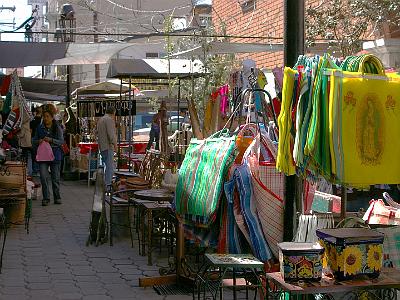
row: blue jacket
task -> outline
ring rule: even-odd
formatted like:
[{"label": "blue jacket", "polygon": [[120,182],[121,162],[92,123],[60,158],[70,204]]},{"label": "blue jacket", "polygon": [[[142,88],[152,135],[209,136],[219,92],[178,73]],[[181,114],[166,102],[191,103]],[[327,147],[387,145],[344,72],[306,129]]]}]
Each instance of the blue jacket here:
[{"label": "blue jacket", "polygon": [[56,121],[53,121],[53,126],[57,126],[55,127],[56,129],[54,133],[51,129],[47,129],[44,124],[43,121],[37,128],[35,134],[33,138],[33,145],[37,147],[39,144],[39,140],[43,139],[44,137],[48,137],[53,139],[51,143],[50,144],[52,148],[55,159],[53,160],[57,161],[61,161],[63,156],[63,152],[62,151],[61,146],[64,142],[63,133],[63,131]]}]

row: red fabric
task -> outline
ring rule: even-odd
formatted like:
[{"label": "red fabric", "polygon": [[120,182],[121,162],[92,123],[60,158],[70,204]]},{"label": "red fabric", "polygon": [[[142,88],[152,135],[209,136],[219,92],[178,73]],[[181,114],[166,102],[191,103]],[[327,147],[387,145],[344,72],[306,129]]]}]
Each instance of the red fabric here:
[{"label": "red fabric", "polygon": [[10,75],[3,77],[3,79],[0,86],[0,95],[4,96],[8,93],[10,84],[11,82],[11,75]]},{"label": "red fabric", "polygon": [[88,154],[90,151],[94,152],[98,151],[98,144],[96,143],[79,143],[78,146],[80,149],[80,153],[83,154]]}]

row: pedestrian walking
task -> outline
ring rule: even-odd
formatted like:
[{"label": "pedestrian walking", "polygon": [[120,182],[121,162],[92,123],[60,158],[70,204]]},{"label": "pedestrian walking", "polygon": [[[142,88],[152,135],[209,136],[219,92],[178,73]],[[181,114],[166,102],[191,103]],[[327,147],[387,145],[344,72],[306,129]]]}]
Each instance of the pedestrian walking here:
[{"label": "pedestrian walking", "polygon": [[149,134],[149,141],[146,148],[148,150],[150,149],[154,142],[156,143],[155,148],[157,150],[159,150],[160,130],[161,116],[161,112],[159,109],[158,113],[153,116],[150,133]]},{"label": "pedestrian walking", "polygon": [[116,111],[114,107],[109,106],[106,110],[106,114],[100,118],[97,125],[98,143],[101,156],[102,160],[105,165],[105,182],[107,190],[111,190],[111,186],[114,169],[114,153],[117,149],[117,139],[115,123],[115,113]]},{"label": "pedestrian walking", "polygon": [[64,142],[63,133],[62,129],[54,119],[54,110],[47,106],[43,111],[43,122],[37,127],[35,135],[33,139],[33,144],[38,147],[43,144],[44,143],[48,143],[51,147],[53,159],[49,158],[48,160],[39,159],[39,156],[43,156],[39,147],[37,153],[40,172],[40,177],[42,188],[42,192],[43,196],[42,205],[47,206],[50,201],[50,183],[51,181],[54,203],[55,204],[61,204],[60,187],[60,170],[63,153],[62,152],[61,146]]}]

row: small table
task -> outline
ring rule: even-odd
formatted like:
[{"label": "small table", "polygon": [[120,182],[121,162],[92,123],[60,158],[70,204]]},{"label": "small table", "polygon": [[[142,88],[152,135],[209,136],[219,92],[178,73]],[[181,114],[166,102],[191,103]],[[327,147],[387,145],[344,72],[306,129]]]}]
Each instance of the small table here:
[{"label": "small table", "polygon": [[163,189],[151,189],[147,190],[143,190],[137,191],[134,193],[134,197],[138,199],[145,200],[161,202],[172,202],[174,195],[169,190]]},{"label": "small table", "polygon": [[[196,289],[194,292],[193,299],[195,299],[195,294],[197,290],[197,299],[200,300],[202,291],[204,293],[203,298],[206,297],[207,291],[212,293],[212,299],[216,299],[219,290],[219,299],[223,299],[223,287],[232,287],[233,291],[233,299],[237,300],[237,288],[246,288],[246,299],[248,299],[248,288],[254,288],[259,289],[262,293],[262,282],[260,278],[260,273],[263,272],[264,263],[260,261],[251,254],[205,254],[208,263],[202,274],[198,273],[196,280]],[[208,270],[215,269],[219,270],[218,283],[218,289],[213,293],[210,284],[212,273]],[[228,272],[232,274],[231,280],[226,278]],[[237,278],[238,273],[240,273],[242,278]],[[251,284],[251,279],[256,283],[258,284]]]},{"label": "small table", "polygon": [[[163,219],[169,224],[170,220],[171,204],[168,202],[143,201],[138,202],[139,206],[142,211],[141,214],[146,215],[147,219],[147,247],[148,265],[152,265],[152,255],[153,247],[152,243],[153,237],[153,219],[156,217]],[[145,219],[142,215],[140,224],[142,239],[141,243],[142,247],[142,254],[144,254],[146,249],[145,248],[146,243],[145,240],[146,236],[145,223]],[[167,234],[170,234],[171,229],[168,225],[163,231]]]},{"label": "small table", "polygon": [[354,280],[342,281],[339,282],[324,275],[320,282],[305,282],[289,283],[284,281],[280,273],[281,272],[270,273],[266,273],[267,299],[282,299],[280,298],[284,293],[288,293],[289,299],[306,299],[306,295],[314,295],[319,294],[323,295],[321,299],[331,299],[330,294],[343,293],[346,295],[342,299],[361,299],[360,295],[369,295],[373,296],[373,299],[383,299],[387,300],[396,299],[396,291],[392,289],[400,289],[400,272],[396,269],[383,269],[380,275],[377,279],[362,278]]}]

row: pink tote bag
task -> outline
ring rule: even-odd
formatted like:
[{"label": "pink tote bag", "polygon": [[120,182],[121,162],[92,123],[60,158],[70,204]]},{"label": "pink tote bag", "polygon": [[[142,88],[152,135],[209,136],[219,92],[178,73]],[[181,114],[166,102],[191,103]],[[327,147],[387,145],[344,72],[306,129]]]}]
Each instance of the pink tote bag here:
[{"label": "pink tote bag", "polygon": [[37,150],[36,160],[39,162],[47,162],[52,161],[54,160],[54,156],[53,151],[49,143],[44,141],[39,145],[39,146]]}]

